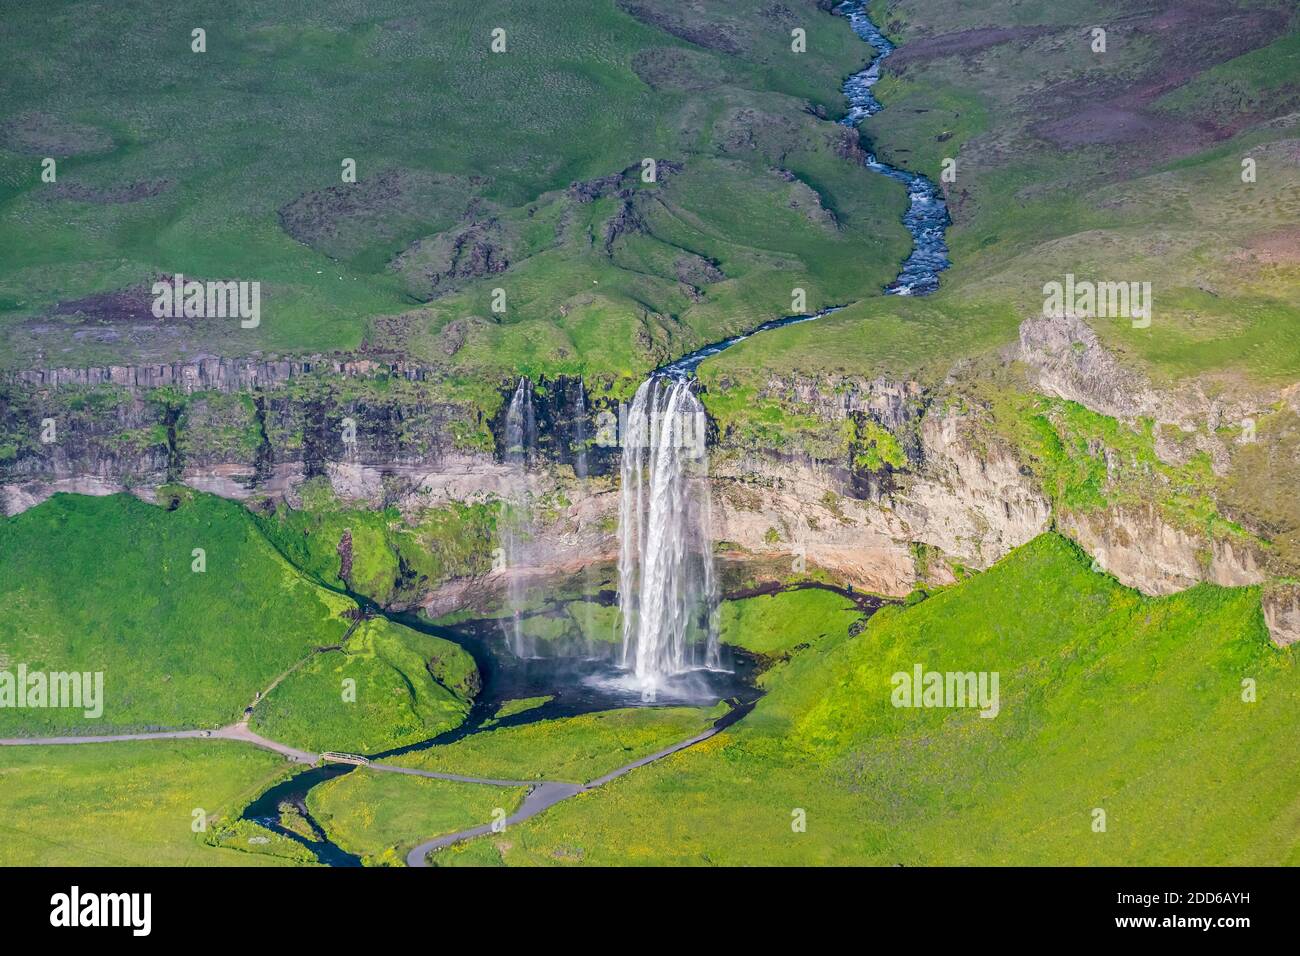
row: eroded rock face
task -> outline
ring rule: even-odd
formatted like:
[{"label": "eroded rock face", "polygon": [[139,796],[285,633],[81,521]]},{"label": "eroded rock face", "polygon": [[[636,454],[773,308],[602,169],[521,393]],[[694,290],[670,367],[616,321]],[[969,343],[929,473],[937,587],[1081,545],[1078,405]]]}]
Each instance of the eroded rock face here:
[{"label": "eroded rock face", "polygon": [[919,583],[949,583],[952,575],[942,563],[918,567],[917,545],[926,545],[970,568],[983,569],[1050,527],[1051,508],[1007,449],[975,444],[973,420],[958,417],[943,419],[925,413],[923,394],[915,383],[881,380],[847,386],[842,381],[829,388],[804,380],[768,384],[819,416],[839,421],[852,414],[863,414],[897,434],[909,457],[909,469],[864,475],[853,471],[847,462],[819,461],[794,449],[784,452],[752,450],[740,455],[723,455],[713,459],[715,537],[755,553],[782,553],[821,566],[868,590],[895,596],[906,594]]},{"label": "eroded rock face", "polygon": [[1256,585],[1265,579],[1252,548],[1225,541],[1210,541],[1173,526],[1161,518],[1154,507],[1116,508],[1103,513],[1058,515],[1058,529],[1071,537],[1094,558],[1098,565],[1126,585],[1148,594],[1168,595],[1205,581],[1228,587]]},{"label": "eroded rock face", "polygon": [[910,530],[912,539],[934,546],[972,568],[983,569],[1048,529],[1052,510],[1009,450],[994,444],[975,449],[970,440],[969,424],[959,417],[944,419],[928,416],[920,426],[924,464],[917,478],[895,499],[894,510]]},{"label": "eroded rock face", "polygon": [[1262,598],[1262,607],[1264,618],[1274,642],[1282,648],[1300,641],[1300,586],[1293,585],[1266,591]]},{"label": "eroded rock face", "polygon": [[1142,373],[1122,366],[1100,343],[1094,331],[1082,318],[1074,315],[1031,318],[1021,323],[1016,357],[1029,369],[1031,384],[1045,394],[1075,402],[1097,413],[1130,422],[1144,417],[1182,432],[1181,441],[1171,442],[1159,432],[1155,451],[1166,462],[1177,465],[1199,450],[1209,455],[1217,474],[1225,473],[1230,463],[1229,449],[1215,431],[1224,425],[1237,426],[1259,415],[1268,406],[1266,397],[1246,395],[1210,397],[1199,380],[1182,381],[1176,389],[1157,390]]},{"label": "eroded rock face", "polygon": [[914,587],[917,577],[905,527],[874,501],[852,498],[852,484],[846,469],[807,459],[784,458],[759,453],[721,459],[712,467],[714,536],[726,546],[761,555],[784,555],[795,569],[795,561],[826,568],[859,587],[885,595],[905,595]]},{"label": "eroded rock face", "polygon": [[[530,503],[535,523],[532,544],[516,563],[524,573],[548,574],[617,557],[617,448],[592,445],[604,409],[587,399],[577,378],[551,381],[537,400],[538,444],[527,472],[506,463],[499,453],[458,443],[469,409],[437,401],[431,373],[416,365],[331,357],[279,362],[206,358],[187,364],[18,372],[0,382],[0,420],[8,433],[26,430],[19,454],[0,460],[0,501],[9,515],[33,506],[59,490],[98,495],[129,491],[149,499],[161,484],[178,481],[232,499],[269,496],[299,507],[303,482],[326,479],[337,495],[360,506],[415,510],[458,502],[497,500]],[[901,597],[920,583],[949,583],[952,564],[982,570],[1054,524],[1122,582],[1149,594],[1166,595],[1204,581],[1232,587],[1264,583],[1263,557],[1241,542],[1211,539],[1167,522],[1154,507],[1116,507],[1102,513],[1056,515],[1012,450],[993,441],[975,418],[943,415],[918,383],[898,379],[770,379],[759,391],[825,424],[825,428],[780,448],[749,447],[744,436],[712,431],[711,473],[714,535],[723,548],[743,555],[822,567],[865,590]],[[1081,319],[1031,319],[1022,325],[1018,355],[1043,391],[1119,418],[1151,417],[1192,431],[1159,454],[1172,457],[1219,442],[1207,423],[1246,408],[1192,392],[1171,397],[1116,363]],[[872,473],[855,466],[842,427],[859,420],[888,429],[904,453]],[[1279,646],[1300,640],[1300,594],[1282,589],[1265,595],[1265,618]],[[313,385],[378,373],[414,384],[373,394],[350,387],[345,398]],[[48,406],[59,408],[59,441],[46,446],[32,437]],[[58,405],[61,393],[101,389],[107,400]],[[501,445],[501,421],[476,422]],[[463,584],[465,594],[496,586],[487,579]],[[343,439],[345,418],[355,423],[355,442]],[[439,607],[460,599],[444,586]],[[181,404],[165,399],[176,392],[193,397]],[[1280,397],[1295,404],[1300,394],[1294,388]]]},{"label": "eroded rock face", "polygon": [[1079,317],[1072,315],[1027,319],[1020,325],[1018,358],[1034,372],[1034,385],[1045,394],[1076,402],[1104,415],[1130,421],[1140,417],[1160,418],[1162,402],[1142,376],[1120,366],[1113,356],[1102,347],[1094,331]]}]

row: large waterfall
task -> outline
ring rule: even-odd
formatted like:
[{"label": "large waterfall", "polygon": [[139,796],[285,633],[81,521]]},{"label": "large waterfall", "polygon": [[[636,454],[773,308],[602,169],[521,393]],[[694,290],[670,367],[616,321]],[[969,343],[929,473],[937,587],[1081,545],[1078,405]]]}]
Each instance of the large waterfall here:
[{"label": "large waterfall", "polygon": [[699,666],[718,667],[716,622],[717,592],[713,565],[703,406],[694,391],[695,380],[654,375],[640,386],[620,428],[622,440],[619,577],[619,602],[622,613],[623,643],[622,664],[633,671],[641,688],[653,690],[664,678]]}]

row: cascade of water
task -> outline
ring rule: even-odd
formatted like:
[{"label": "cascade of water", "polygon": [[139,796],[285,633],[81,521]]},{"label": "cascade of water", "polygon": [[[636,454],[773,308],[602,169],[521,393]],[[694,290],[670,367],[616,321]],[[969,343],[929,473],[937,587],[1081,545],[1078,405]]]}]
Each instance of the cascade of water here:
[{"label": "cascade of water", "polygon": [[526,377],[521,376],[508,409],[505,424],[505,461],[523,468],[526,466],[536,445],[536,426],[533,402],[533,391],[531,381]]},{"label": "cascade of water", "polygon": [[506,595],[510,616],[508,620],[503,619],[503,629],[512,651],[519,658],[535,657],[529,638],[523,632],[521,617],[526,591],[519,570],[530,521],[527,480],[527,468],[536,446],[536,425],[531,381],[526,377],[521,377],[513,396],[505,420],[505,443],[504,460],[515,469],[524,480],[519,505],[509,513],[503,513],[500,541],[506,574]]},{"label": "cascade of water", "polygon": [[576,399],[574,404],[573,423],[574,469],[576,477],[583,479],[589,475],[587,442],[589,437],[588,433],[587,412],[585,400],[585,389],[583,381],[579,379],[576,385]]},{"label": "cascade of water", "polygon": [[620,511],[619,599],[623,625],[622,665],[632,670],[643,687],[653,688],[664,678],[700,665],[718,667],[716,620],[717,592],[713,565],[703,406],[690,379],[654,375],[639,387],[621,430],[623,440]]}]

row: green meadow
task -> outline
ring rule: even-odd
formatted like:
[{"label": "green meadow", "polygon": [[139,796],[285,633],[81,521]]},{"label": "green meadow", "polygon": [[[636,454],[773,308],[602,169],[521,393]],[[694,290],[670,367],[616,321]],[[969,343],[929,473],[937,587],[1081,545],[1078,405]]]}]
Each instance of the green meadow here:
[{"label": "green meadow", "polygon": [[491,822],[497,816],[512,814],[523,797],[524,789],[452,782],[409,775],[362,770],[343,775],[312,789],[308,798],[308,810],[331,839],[344,850],[361,857],[366,865],[404,866],[406,852],[413,846],[440,834],[456,832]]},{"label": "green meadow", "polygon": [[727,711],[725,703],[712,708],[678,707],[626,708],[484,730],[447,745],[435,747],[393,758],[388,762],[421,769],[509,780],[554,780],[581,784],[701,732]]},{"label": "green meadow", "polygon": [[[69,746],[0,747],[0,864],[7,866],[255,866],[308,862],[296,844],[249,824],[234,825],[245,803],[286,775],[286,762],[279,756],[237,742],[185,740],[132,742]],[[196,823],[207,826],[196,833]]]},{"label": "green meadow", "polygon": [[327,750],[372,753],[423,740],[458,726],[465,719],[480,682],[474,660],[456,644],[378,618],[361,623],[342,648],[320,652],[288,676],[256,705],[249,725],[263,736],[316,752]]},{"label": "green meadow", "polygon": [[[1092,570],[1087,559],[1059,537],[1044,534],[993,568],[911,607],[881,610],[860,635],[827,634],[763,677],[768,694],[744,721],[704,743],[567,802],[499,837],[485,837],[440,855],[440,862],[532,864],[1039,864],[1294,864],[1300,861],[1300,839],[1294,826],[1300,770],[1293,760],[1293,716],[1300,694],[1294,651],[1279,650],[1266,639],[1255,590],[1200,586],[1171,598],[1147,599]],[[990,720],[969,709],[894,708],[891,676],[920,664],[930,671],[998,671],[1001,710]]]},{"label": "green meadow", "polygon": [[257,693],[318,646],[339,643],[351,624],[341,615],[356,604],[313,583],[280,556],[242,506],[207,495],[186,495],[174,511],[127,496],[91,497],[61,494],[15,517],[0,520],[0,602],[5,608],[9,625],[0,636],[0,656],[9,670],[24,662],[29,671],[104,673],[103,716],[89,720],[78,709],[0,709],[0,734],[37,736],[220,726],[234,721]]},{"label": "green meadow", "polygon": [[103,673],[102,715],[87,718],[85,708],[0,708],[0,734],[11,736],[91,735],[163,729],[214,728],[232,723],[274,683],[274,690],[257,700],[251,723],[259,731],[309,749],[379,750],[431,736],[461,723],[480,684],[474,661],[457,645],[378,618],[354,624],[357,603],[303,575],[263,533],[264,525],[241,505],[203,494],[178,492],[174,509],[148,504],[126,494],[99,498],[63,494],[4,522],[0,540],[0,594],[12,625],[0,639],[0,664],[10,671],[25,663],[28,672]]},{"label": "green meadow", "polygon": [[[413,12],[393,0],[225,8],[205,1],[162,11],[131,1],[106,12],[85,0],[17,4],[0,47],[13,79],[0,100],[0,333],[8,366],[181,358],[188,353],[317,352],[365,347],[401,352],[470,372],[577,371],[606,376],[638,375],[665,357],[790,310],[792,288],[806,288],[810,308],[875,294],[906,252],[902,189],[865,170],[833,117],[842,109],[839,82],[868,58],[861,40],[810,0],[778,6],[750,0],[709,9],[695,4],[564,0],[537,8],[493,0],[472,7],[441,0]],[[149,316],[148,287],[157,274],[261,281],[263,322],[252,331],[221,321],[160,325]],[[806,30],[809,54],[790,52],[791,29]],[[55,183],[40,180],[46,156],[58,161]],[[488,306],[497,287],[508,293],[504,313]],[[195,28],[206,29],[204,52],[190,48]],[[660,164],[651,182],[641,178],[646,157]],[[104,313],[98,295],[126,295]],[[493,30],[504,30],[504,51],[492,52]],[[344,160],[355,161],[355,182],[343,181]]]}]

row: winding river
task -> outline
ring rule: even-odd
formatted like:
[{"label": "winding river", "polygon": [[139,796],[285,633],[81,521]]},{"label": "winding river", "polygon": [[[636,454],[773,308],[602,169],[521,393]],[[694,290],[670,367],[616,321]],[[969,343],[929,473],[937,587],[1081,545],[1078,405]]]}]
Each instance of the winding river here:
[{"label": "winding river", "polygon": [[[870,151],[866,161],[867,167],[904,184],[908,190],[909,207],[902,220],[913,239],[913,250],[903,264],[898,276],[885,290],[887,295],[925,295],[937,290],[939,284],[938,273],[950,266],[945,233],[950,220],[946,202],[939,187],[927,177],[879,161]],[[849,111],[840,121],[843,125],[856,128],[864,119],[882,110],[883,106],[871,91],[880,78],[883,62],[896,48],[868,17],[863,0],[847,0],[836,9],[848,18],[855,33],[872,47],[876,54],[866,68],[848,79],[843,86],[843,92],[849,104]]]},{"label": "winding river", "polygon": [[[913,247],[896,277],[884,290],[886,295],[921,296],[929,294],[939,289],[939,274],[950,266],[945,232],[951,221],[942,190],[928,177],[880,161],[870,150],[864,163],[868,168],[903,184],[908,191],[909,205],[901,220],[912,238]],[[845,80],[842,90],[849,107],[839,124],[855,129],[866,118],[885,109],[871,91],[881,77],[882,62],[896,49],[867,15],[864,0],[846,0],[836,8],[849,22],[856,35],[871,46],[874,55],[865,68]],[[681,379],[693,376],[703,361],[755,335],[774,329],[817,319],[840,310],[844,306],[834,306],[816,313],[788,316],[769,321],[749,331],[700,348],[656,369],[655,374]]]}]

